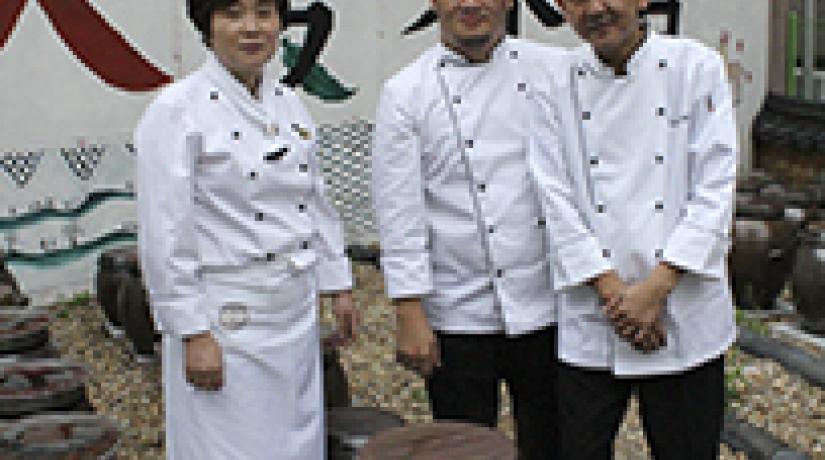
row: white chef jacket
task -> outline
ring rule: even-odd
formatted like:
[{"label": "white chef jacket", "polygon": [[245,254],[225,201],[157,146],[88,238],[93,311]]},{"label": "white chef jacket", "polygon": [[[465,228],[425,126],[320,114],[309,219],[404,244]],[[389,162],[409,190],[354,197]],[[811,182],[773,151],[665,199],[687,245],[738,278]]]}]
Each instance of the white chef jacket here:
[{"label": "white chef jacket", "polygon": [[[726,268],[736,168],[737,136],[730,92],[723,61],[716,52],[690,39],[666,38],[652,33],[628,62],[628,76],[617,76],[597,58],[589,44],[572,51],[568,72],[547,72],[532,97],[537,107],[529,156],[548,221],[548,234],[557,252],[553,269],[555,286],[559,292],[559,351],[562,361],[589,368],[609,369],[616,375],[651,375],[678,372],[722,355],[735,339],[732,301]],[[661,260],[686,270],[667,300],[664,316],[668,346],[652,354],[643,354],[615,334],[602,309],[596,290],[586,282],[609,270],[616,270],[623,280],[631,283],[646,278]]]},{"label": "white chef jacket", "polygon": [[337,214],[324,198],[324,185],[315,156],[316,145],[314,124],[295,92],[266,78],[261,86],[262,101],[258,101],[209,53],[203,68],[165,89],[147,110],[136,131],[135,142],[138,152],[138,202],[140,259],[158,328],[171,334],[188,335],[210,329],[203,307],[204,286],[199,282],[202,271],[212,268],[241,267],[260,261],[285,262],[296,270],[315,270],[320,291],[348,290],[352,284],[341,224]]},{"label": "white chef jacket", "polygon": [[534,64],[543,55],[550,66],[554,51],[523,40],[506,38],[496,47],[488,63],[474,64],[439,43],[385,83],[380,99],[372,150],[373,196],[382,253],[381,259],[388,295],[392,298],[421,297],[432,328],[446,332],[522,334],[555,322],[555,302],[548,265],[543,216],[527,169],[526,154],[528,131],[527,101]]}]

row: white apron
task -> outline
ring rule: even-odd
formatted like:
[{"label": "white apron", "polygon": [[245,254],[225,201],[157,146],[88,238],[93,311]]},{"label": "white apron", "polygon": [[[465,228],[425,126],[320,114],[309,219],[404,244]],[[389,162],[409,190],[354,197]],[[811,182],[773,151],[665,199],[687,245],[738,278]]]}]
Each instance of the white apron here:
[{"label": "white apron", "polygon": [[[261,263],[233,272],[209,272],[202,274],[212,332],[223,349],[224,385],[219,391],[199,391],[186,381],[184,371],[185,356],[182,341],[172,335],[163,334],[163,378],[165,385],[168,460],[321,460],[325,458],[323,404],[316,280],[311,271],[292,272],[279,263]],[[249,314],[247,324],[236,329],[222,321],[221,307],[228,304],[245,306]]]}]

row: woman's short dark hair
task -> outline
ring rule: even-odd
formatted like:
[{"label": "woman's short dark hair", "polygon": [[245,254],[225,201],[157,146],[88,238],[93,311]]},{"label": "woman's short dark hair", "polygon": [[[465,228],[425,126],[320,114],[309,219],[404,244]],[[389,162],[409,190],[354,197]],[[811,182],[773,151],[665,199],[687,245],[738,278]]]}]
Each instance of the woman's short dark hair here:
[{"label": "woman's short dark hair", "polygon": [[[210,39],[212,18],[215,11],[227,8],[238,2],[240,0],[187,0],[187,12],[190,19],[203,38],[204,42],[208,44]],[[285,24],[287,15],[289,10],[289,0],[263,0],[277,4],[279,15],[282,25]]]}]

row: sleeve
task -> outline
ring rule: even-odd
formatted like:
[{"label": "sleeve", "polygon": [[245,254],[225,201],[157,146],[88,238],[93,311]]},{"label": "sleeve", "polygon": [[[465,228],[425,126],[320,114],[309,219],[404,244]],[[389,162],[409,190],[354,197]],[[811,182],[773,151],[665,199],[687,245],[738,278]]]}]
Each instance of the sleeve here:
[{"label": "sleeve", "polygon": [[531,91],[530,140],[528,144],[528,164],[535,184],[542,210],[547,220],[548,241],[554,252],[550,257],[554,262],[554,286],[558,291],[588,282],[613,268],[608,259],[603,256],[603,246],[587,224],[576,191],[576,175],[572,169],[576,163],[569,161],[565,154],[566,146],[564,136],[572,130],[563,130],[562,108],[566,106],[560,89],[549,78],[545,78]]},{"label": "sleeve", "polygon": [[687,203],[681,219],[668,237],[662,260],[685,270],[702,276],[719,279],[725,277],[727,252],[730,246],[730,227],[732,218],[737,162],[737,130],[729,85],[722,59],[714,53],[711,58],[705,60],[695,78],[695,83],[698,87],[694,98],[688,133],[688,186],[690,190]]},{"label": "sleeve", "polygon": [[397,101],[389,87],[384,87],[378,106],[372,152],[372,196],[381,249],[381,263],[384,273],[387,294],[391,298],[423,297],[433,290],[430,256],[427,246],[428,225],[423,187],[420,143],[413,119]]},{"label": "sleeve", "polygon": [[179,336],[194,334],[210,330],[208,318],[202,306],[203,294],[197,275],[198,261],[195,236],[193,178],[194,162],[201,138],[188,134],[183,112],[167,105],[155,103],[149,109],[137,127],[134,138],[137,149],[137,184],[138,238],[141,268],[149,293],[154,316],[161,330]]},{"label": "sleeve", "polygon": [[308,159],[315,183],[313,187],[313,195],[309,210],[316,225],[322,242],[327,250],[320,254],[320,259],[316,268],[316,273],[320,292],[327,293],[349,290],[353,287],[350,261],[346,254],[344,233],[341,219],[337,211],[326,198],[324,178],[316,156],[316,147],[310,154]]}]

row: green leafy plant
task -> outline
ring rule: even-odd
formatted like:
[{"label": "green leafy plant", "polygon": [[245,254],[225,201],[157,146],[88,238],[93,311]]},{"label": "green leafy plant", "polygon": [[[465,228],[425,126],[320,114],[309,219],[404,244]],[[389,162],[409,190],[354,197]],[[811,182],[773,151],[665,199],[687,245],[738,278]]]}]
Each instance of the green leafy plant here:
[{"label": "green leafy plant", "polygon": [[82,291],[75,294],[69,299],[59,301],[57,305],[57,311],[56,316],[61,319],[65,319],[69,317],[71,310],[78,307],[86,307],[91,303],[92,295],[87,291]]},{"label": "green leafy plant", "polygon": [[88,291],[81,291],[81,292],[74,294],[69,300],[65,302],[68,306],[86,306],[90,304],[92,296]]},{"label": "green leafy plant", "polygon": [[742,310],[738,309],[735,312],[735,319],[738,326],[747,329],[755,334],[764,335],[768,335],[769,331],[768,326],[760,319],[753,316]]},{"label": "green leafy plant", "polygon": [[740,389],[745,383],[744,373],[741,365],[733,360],[728,360],[725,367],[725,393],[727,402],[736,401],[742,399]]}]

